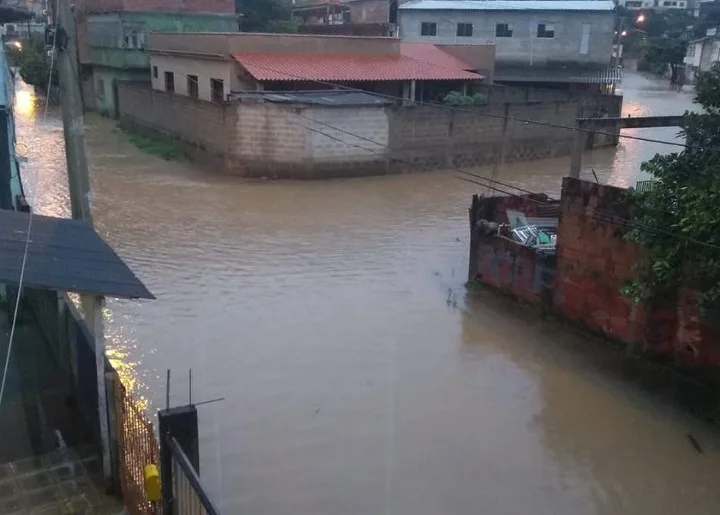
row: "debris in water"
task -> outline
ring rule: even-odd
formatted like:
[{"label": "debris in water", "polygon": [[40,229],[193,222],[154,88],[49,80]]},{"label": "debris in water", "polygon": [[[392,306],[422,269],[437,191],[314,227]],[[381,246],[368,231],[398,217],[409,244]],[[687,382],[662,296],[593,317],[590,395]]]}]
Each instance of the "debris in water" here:
[{"label": "debris in water", "polygon": [[701,454],[704,452],[696,439],[692,434],[688,433],[686,435],[688,439],[697,452]]}]

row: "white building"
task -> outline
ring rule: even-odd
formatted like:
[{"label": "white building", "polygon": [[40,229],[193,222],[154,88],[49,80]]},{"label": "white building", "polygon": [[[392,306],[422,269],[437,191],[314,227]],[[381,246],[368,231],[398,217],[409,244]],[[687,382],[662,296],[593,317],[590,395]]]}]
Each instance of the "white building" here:
[{"label": "white building", "polygon": [[705,37],[689,42],[684,60],[685,68],[685,77],[687,82],[693,83],[698,72],[707,71],[716,63],[720,62],[720,37],[717,33],[717,29],[708,29]]},{"label": "white building", "polygon": [[412,0],[399,6],[398,19],[401,39],[409,41],[419,41],[440,44],[494,44],[496,49],[496,61],[495,80],[508,82],[581,83],[610,84],[617,79],[617,70],[610,67],[615,26],[614,2],[606,0]]}]

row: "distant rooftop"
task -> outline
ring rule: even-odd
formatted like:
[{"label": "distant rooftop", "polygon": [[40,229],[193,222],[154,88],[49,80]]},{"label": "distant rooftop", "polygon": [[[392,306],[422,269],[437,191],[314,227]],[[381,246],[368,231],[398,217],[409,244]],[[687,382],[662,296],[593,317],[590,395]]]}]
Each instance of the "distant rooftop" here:
[{"label": "distant rooftop", "polygon": [[612,0],[480,0],[413,0],[397,7],[401,10],[456,10],[479,11],[584,11],[588,12],[613,11],[615,6]]},{"label": "distant rooftop", "polygon": [[335,106],[339,105],[346,106],[388,105],[394,103],[386,98],[365,92],[336,90],[321,90],[323,91],[261,92],[246,92],[236,93],[235,97],[241,100],[262,100],[274,103],[286,103],[331,106]]},{"label": "distant rooftop", "polygon": [[481,80],[485,77],[470,71],[473,67],[430,43],[402,43],[399,54],[353,54],[277,53],[233,53],[234,58],[254,79],[262,81],[326,81],[330,82],[351,81],[449,80]]}]

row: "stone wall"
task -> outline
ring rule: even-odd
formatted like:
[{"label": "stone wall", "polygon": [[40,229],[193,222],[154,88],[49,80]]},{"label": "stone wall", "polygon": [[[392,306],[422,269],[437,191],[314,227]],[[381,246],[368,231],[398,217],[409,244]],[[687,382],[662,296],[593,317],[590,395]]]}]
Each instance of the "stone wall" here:
[{"label": "stone wall", "polygon": [[485,235],[475,223],[482,218],[504,223],[504,210],[511,208],[527,212],[531,216],[540,214],[538,203],[522,197],[504,197],[482,202],[474,200],[471,210],[471,245],[469,277],[530,303],[542,304],[581,326],[646,350],[656,355],[669,357],[679,365],[715,370],[720,369],[720,332],[717,325],[700,308],[697,291],[681,286],[675,294],[641,305],[631,303],[621,292],[622,286],[634,277],[634,265],[641,259],[642,249],[625,238],[627,220],[632,220],[632,214],[622,197],[623,189],[567,178],[563,182],[556,254],[556,261],[535,254],[533,250],[502,237]]}]

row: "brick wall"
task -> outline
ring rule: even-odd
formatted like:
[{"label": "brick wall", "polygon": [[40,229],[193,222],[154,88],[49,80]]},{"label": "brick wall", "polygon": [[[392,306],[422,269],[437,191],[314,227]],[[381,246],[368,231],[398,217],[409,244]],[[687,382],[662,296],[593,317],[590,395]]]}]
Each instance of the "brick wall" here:
[{"label": "brick wall", "polygon": [[639,249],[634,243],[624,239],[625,229],[620,225],[606,221],[608,215],[616,220],[626,219],[630,216],[627,205],[622,200],[623,189],[567,179],[563,183],[563,192],[561,202],[561,221],[558,228],[558,241],[557,252],[558,260],[557,285],[554,297],[555,306],[569,318],[620,340],[638,343],[642,341],[645,327],[645,314],[620,294],[621,287],[633,278],[633,267],[639,257]]},{"label": "brick wall", "polygon": [[623,189],[567,178],[563,181],[562,211],[558,237],[558,254],[557,287],[554,297],[555,306],[567,316],[587,326],[624,341],[636,343],[660,354],[668,355],[684,365],[720,367],[720,332],[703,313],[699,305],[697,292],[682,286],[672,298],[656,298],[647,306],[632,306],[620,293],[620,287],[634,277],[633,266],[641,258],[642,249],[624,238],[625,230],[617,221],[632,219],[632,214],[622,199]]},{"label": "brick wall", "polygon": [[532,216],[540,214],[538,204],[522,197],[510,197],[479,200],[475,197],[471,211],[471,245],[469,278],[478,280],[524,301],[552,306],[555,311],[580,325],[621,341],[637,345],[655,354],[669,357],[681,365],[714,370],[720,369],[720,325],[701,310],[697,292],[682,286],[670,297],[657,298],[644,305],[631,304],[621,293],[622,286],[634,278],[634,265],[641,259],[642,249],[625,238],[625,228],[621,222],[633,218],[628,205],[623,202],[623,189],[567,178],[563,181],[556,260],[537,255],[533,250],[502,237],[483,234],[476,222],[481,218],[502,222],[506,221],[505,209],[518,209]]},{"label": "brick wall", "polygon": [[231,137],[234,133],[237,122],[237,110],[228,106],[153,90],[147,85],[118,82],[118,109],[121,122],[124,126],[141,131],[146,130],[155,131],[176,139],[184,145],[191,156],[198,155],[211,166],[224,171],[229,147],[233,142]]},{"label": "brick wall", "polygon": [[[505,162],[547,158],[569,154],[572,149],[574,131],[562,128],[508,121],[504,117],[537,120],[559,125],[574,127],[578,116],[588,103],[588,99],[573,99],[568,101],[544,102],[493,103],[482,107],[464,107],[463,111],[443,109],[427,106],[397,107],[391,108],[391,140],[392,156],[402,162],[396,164],[401,168],[437,169],[450,166],[471,167],[496,162],[501,152],[504,133],[506,129]],[[602,140],[601,144],[610,144],[613,142]]]}]

